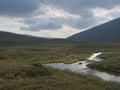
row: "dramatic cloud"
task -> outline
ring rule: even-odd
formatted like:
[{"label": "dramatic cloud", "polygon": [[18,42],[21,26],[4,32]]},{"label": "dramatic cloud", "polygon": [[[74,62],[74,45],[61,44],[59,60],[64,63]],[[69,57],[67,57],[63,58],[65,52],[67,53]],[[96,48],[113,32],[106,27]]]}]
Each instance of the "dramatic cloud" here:
[{"label": "dramatic cloud", "polygon": [[59,29],[63,27],[63,25],[67,24],[71,26],[77,23],[81,18],[79,15],[69,14],[71,13],[66,12],[63,10],[59,10],[53,7],[48,6],[44,6],[41,8],[44,13],[43,15],[41,14],[37,14],[39,15],[29,18],[25,18],[23,21],[25,25],[26,26],[22,26],[21,29],[24,30],[29,30],[33,31],[46,30],[50,29],[53,30]]},{"label": "dramatic cloud", "polygon": [[0,15],[5,16],[20,17],[22,17],[30,15],[36,11],[36,8],[37,10],[40,4],[39,2],[38,4],[38,0],[0,0]]},{"label": "dramatic cloud", "polygon": [[102,8],[101,7],[106,9],[110,9],[114,7],[115,6],[120,5],[120,1],[118,0],[113,0],[115,1],[111,0],[58,0],[60,1],[56,0],[46,0],[46,2],[50,5],[57,6],[55,7],[61,8],[71,13],[74,13],[79,14],[84,17],[85,16],[89,17],[92,16],[92,13],[89,11],[94,8],[98,7]]},{"label": "dramatic cloud", "polygon": [[[21,32],[26,33],[30,31],[32,34],[35,30],[35,33],[39,32],[39,35],[43,35],[49,36],[48,35],[53,37],[57,35],[54,34],[60,35],[57,37],[63,37],[71,35],[74,31],[77,32],[81,31],[94,26],[105,22],[119,17],[120,15],[120,0],[0,0],[0,20],[2,20],[7,18],[8,24],[4,23],[6,22],[0,22],[0,29],[5,29],[5,25],[7,27],[6,29],[14,27],[15,32],[17,29]],[[14,22],[15,26],[11,26],[10,21]],[[67,31],[70,30],[71,33],[68,33],[68,35],[66,35],[66,31]],[[57,34],[59,32],[60,34],[60,31],[62,35]],[[66,27],[67,25],[66,29],[68,29],[68,30],[65,30],[65,25]],[[55,33],[53,34],[46,34],[48,33]],[[71,27],[69,29],[67,27]]]}]

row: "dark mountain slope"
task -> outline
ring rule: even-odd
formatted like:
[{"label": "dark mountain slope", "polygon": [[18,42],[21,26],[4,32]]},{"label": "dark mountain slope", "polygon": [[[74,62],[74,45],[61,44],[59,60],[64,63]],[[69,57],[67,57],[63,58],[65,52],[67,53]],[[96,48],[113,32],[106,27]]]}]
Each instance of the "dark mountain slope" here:
[{"label": "dark mountain slope", "polygon": [[120,42],[120,18],[113,20],[98,26],[94,27],[90,29],[79,33],[69,37],[67,39],[72,41],[83,42]]},{"label": "dark mountain slope", "polygon": [[44,44],[55,43],[59,43],[63,42],[63,43],[67,41],[63,39],[50,39],[44,38],[36,37],[25,35],[16,34],[8,32],[0,31],[0,45],[5,45],[9,46],[10,45],[22,45],[37,44]]}]

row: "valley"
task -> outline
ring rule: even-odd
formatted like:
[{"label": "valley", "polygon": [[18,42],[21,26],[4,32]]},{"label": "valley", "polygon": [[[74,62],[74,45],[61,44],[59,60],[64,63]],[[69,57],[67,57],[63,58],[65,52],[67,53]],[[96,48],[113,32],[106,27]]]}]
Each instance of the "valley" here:
[{"label": "valley", "polygon": [[0,90],[120,90],[120,0],[0,0]]},{"label": "valley", "polygon": [[[1,46],[0,49],[0,90],[21,90],[25,89],[34,90],[50,90],[48,89],[57,90],[77,90],[81,89],[86,90],[86,89],[93,90],[118,90],[120,87],[120,83],[108,81],[105,81],[95,76],[87,75],[83,75],[78,73],[74,73],[68,70],[61,70],[49,67],[47,67],[41,64],[54,63],[61,63],[59,62],[67,63],[71,63],[85,60],[91,55],[95,52],[103,52],[105,53],[99,57],[103,59],[103,61],[97,62],[94,63],[90,65],[90,67],[110,73],[114,73],[118,75],[120,74],[119,71],[119,64],[118,53],[120,49],[120,44],[118,43],[112,43],[108,44],[102,43],[96,43],[92,44],[84,43],[74,43],[58,44],[54,42],[54,44],[42,44],[36,45],[12,46]],[[117,56],[115,57],[110,59],[112,51]],[[96,63],[101,65],[101,68],[96,68]],[[106,68],[110,68],[110,70],[104,69],[104,65],[105,65],[107,64]],[[115,64],[117,69],[114,70],[114,63],[118,64]],[[108,65],[107,61],[105,60],[110,60]]]}]

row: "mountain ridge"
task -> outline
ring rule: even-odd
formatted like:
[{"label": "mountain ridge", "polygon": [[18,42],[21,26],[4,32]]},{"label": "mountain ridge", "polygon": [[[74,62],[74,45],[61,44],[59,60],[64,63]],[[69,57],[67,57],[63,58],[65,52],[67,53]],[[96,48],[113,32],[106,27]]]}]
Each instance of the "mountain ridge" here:
[{"label": "mountain ridge", "polygon": [[112,20],[108,22],[102,24],[94,27],[87,30],[73,35],[67,38],[67,40],[78,42],[120,42],[120,18],[119,18]]},{"label": "mountain ridge", "polygon": [[0,31],[0,45],[4,46],[5,44],[5,46],[14,45],[30,45],[37,44],[35,45],[39,44],[43,44],[58,43],[64,43],[67,41],[63,39],[52,38],[48,38],[38,37],[27,35],[13,33],[4,31]]}]

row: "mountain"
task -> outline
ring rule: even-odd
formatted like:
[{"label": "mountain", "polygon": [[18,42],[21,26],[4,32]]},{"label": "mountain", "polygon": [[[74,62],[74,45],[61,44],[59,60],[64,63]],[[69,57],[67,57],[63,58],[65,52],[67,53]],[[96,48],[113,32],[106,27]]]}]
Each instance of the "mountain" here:
[{"label": "mountain", "polygon": [[43,44],[58,43],[64,43],[67,41],[63,39],[55,39],[49,38],[51,39],[47,38],[43,38],[37,37],[26,35],[17,34],[8,32],[0,31],[0,46],[4,46],[17,45],[28,45],[39,44]]},{"label": "mountain", "polygon": [[117,19],[110,21],[101,25],[97,26],[85,31],[78,33],[67,38],[67,40],[79,42],[120,42],[120,18],[117,18]]}]

